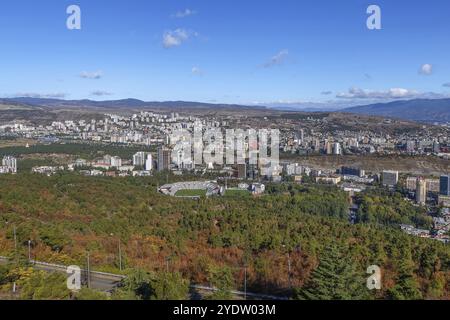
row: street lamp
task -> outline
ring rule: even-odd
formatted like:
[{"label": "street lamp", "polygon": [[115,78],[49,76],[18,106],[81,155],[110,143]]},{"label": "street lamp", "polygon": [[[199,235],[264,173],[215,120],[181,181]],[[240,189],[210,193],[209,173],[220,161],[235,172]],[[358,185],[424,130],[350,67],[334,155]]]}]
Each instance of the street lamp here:
[{"label": "street lamp", "polygon": [[[17,250],[17,240],[16,227],[14,223],[13,225],[13,232],[14,246],[16,252]],[[7,225],[8,227],[9,223],[7,220],[5,223],[6,227]]]},{"label": "street lamp", "polygon": [[[290,250],[287,250],[288,267],[288,278],[289,288],[292,288],[291,279],[291,261]],[[282,247],[286,249],[286,245],[282,245]]]},{"label": "street lamp", "polygon": [[244,300],[247,300],[247,267],[245,264],[244,269]]},{"label": "street lamp", "polygon": [[[118,247],[119,263],[119,270],[122,271],[122,261],[121,246],[121,242],[120,238],[117,238],[118,242]],[[109,234],[113,237],[114,237],[114,234],[113,233]]]},{"label": "street lamp", "polygon": [[31,262],[31,240],[28,240],[28,261]]}]

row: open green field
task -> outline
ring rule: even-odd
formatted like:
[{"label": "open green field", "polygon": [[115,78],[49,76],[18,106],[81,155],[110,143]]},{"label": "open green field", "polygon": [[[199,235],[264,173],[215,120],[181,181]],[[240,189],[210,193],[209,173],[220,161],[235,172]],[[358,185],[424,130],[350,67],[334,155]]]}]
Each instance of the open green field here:
[{"label": "open green field", "polygon": [[201,197],[206,195],[206,191],[204,190],[200,190],[191,189],[187,190],[181,190],[176,193],[176,196],[179,197]]},{"label": "open green field", "polygon": [[231,189],[227,189],[225,193],[225,197],[248,197],[252,194],[247,190]]},{"label": "open green field", "polygon": [[33,154],[62,154],[71,155],[89,160],[108,154],[120,157],[124,159],[130,159],[135,152],[142,151],[152,151],[151,148],[138,146],[132,146],[111,144],[79,143],[54,143],[56,144],[44,145],[40,144],[32,145],[28,148],[24,146],[12,146],[0,147],[0,156],[7,155],[19,156]]}]

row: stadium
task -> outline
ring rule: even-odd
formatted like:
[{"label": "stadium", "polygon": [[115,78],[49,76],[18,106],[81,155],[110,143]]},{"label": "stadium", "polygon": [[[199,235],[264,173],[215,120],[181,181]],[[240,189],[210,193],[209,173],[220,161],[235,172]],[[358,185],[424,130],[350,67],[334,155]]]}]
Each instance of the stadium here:
[{"label": "stadium", "polygon": [[208,197],[217,195],[221,195],[223,192],[222,188],[214,181],[196,181],[192,182],[180,182],[171,184],[167,184],[159,188],[159,192],[163,194],[175,197],[195,197],[204,196]]}]

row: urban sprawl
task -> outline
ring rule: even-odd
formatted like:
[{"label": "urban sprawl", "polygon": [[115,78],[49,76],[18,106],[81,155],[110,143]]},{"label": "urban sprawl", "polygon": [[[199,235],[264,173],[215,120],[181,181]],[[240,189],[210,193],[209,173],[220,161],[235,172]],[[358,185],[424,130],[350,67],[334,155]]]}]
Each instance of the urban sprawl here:
[{"label": "urban sprawl", "polygon": [[[105,155],[94,160],[78,159],[64,166],[36,166],[31,169],[33,173],[50,175],[66,170],[92,176],[151,176],[155,171],[172,173],[176,175],[196,174],[200,177],[206,173],[211,173],[220,178],[220,184],[216,181],[195,181],[164,185],[159,188],[160,192],[169,196],[185,196],[179,190],[204,190],[207,196],[219,196],[231,189],[245,190],[257,196],[265,192],[265,183],[303,182],[336,185],[348,193],[350,199],[367,188],[379,186],[392,190],[400,188],[407,192],[404,200],[426,208],[434,223],[433,230],[421,230],[412,225],[400,225],[403,231],[412,235],[449,242],[450,220],[450,174],[444,171],[438,176],[419,176],[393,170],[389,167],[374,173],[357,167],[345,166],[332,169],[305,166],[289,159],[288,155],[332,155],[338,157],[344,155],[418,155],[450,159],[450,143],[448,128],[444,126],[441,134],[428,132],[426,128],[415,135],[404,133],[391,134],[367,131],[337,130],[333,132],[322,130],[324,124],[320,118],[308,117],[305,121],[307,126],[280,129],[279,151],[282,160],[265,161],[261,158],[255,163],[249,162],[249,140],[243,141],[244,162],[236,164],[214,162],[196,163],[187,148],[178,148],[186,142],[180,132],[193,132],[200,127],[203,131],[237,129],[242,126],[244,130],[250,129],[250,125],[230,117],[221,119],[189,116],[181,116],[177,113],[140,112],[129,116],[106,114],[103,120],[85,120],[54,122],[48,125],[37,125],[21,122],[8,123],[0,126],[0,135],[38,140],[40,144],[64,143],[68,142],[141,146],[143,151],[137,152],[129,159],[123,159],[115,155]],[[0,174],[16,174],[18,169],[18,155],[5,155],[0,166]],[[236,188],[227,187],[227,178],[241,181]],[[349,213],[350,222],[354,218],[357,205],[353,204]]]}]

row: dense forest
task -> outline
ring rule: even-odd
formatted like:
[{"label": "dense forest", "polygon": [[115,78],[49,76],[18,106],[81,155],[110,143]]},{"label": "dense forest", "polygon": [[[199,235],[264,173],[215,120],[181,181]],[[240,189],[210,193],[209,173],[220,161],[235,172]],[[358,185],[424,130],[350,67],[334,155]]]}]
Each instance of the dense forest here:
[{"label": "dense forest", "polygon": [[107,154],[118,156],[125,159],[131,159],[132,155],[139,151],[154,151],[155,147],[147,147],[131,146],[124,144],[115,144],[109,143],[105,144],[99,143],[85,143],[61,142],[61,143],[29,145],[29,147],[21,146],[12,146],[0,148],[0,158],[6,155],[21,156],[35,154],[49,155],[60,154],[73,155],[88,160],[92,160],[98,157],[101,157]]},{"label": "dense forest", "polygon": [[[65,173],[49,177],[24,173],[16,175],[4,175],[0,177],[0,255],[25,260],[30,239],[32,258],[42,261],[85,266],[87,251],[94,270],[128,274],[127,280],[108,298],[148,299],[187,298],[188,283],[212,285],[220,289],[212,298],[230,298],[229,289],[243,289],[245,268],[248,291],[286,296],[298,299],[450,299],[450,248],[440,242],[413,237],[400,232],[397,223],[410,223],[425,227],[429,222],[422,212],[395,196],[369,193],[359,196],[360,209],[357,224],[351,224],[348,220],[349,200],[347,194],[332,186],[283,184],[269,185],[265,195],[255,197],[232,194],[226,197],[208,198],[203,197],[198,201],[167,197],[157,193],[157,186],[179,178],[165,175],[142,178],[122,178],[88,177]],[[13,278],[22,288],[22,298],[63,298],[71,295],[65,290],[59,291],[58,286],[63,279],[30,269],[23,264],[0,267],[0,289],[9,290]],[[366,268],[371,265],[378,265],[382,269],[383,285],[380,291],[369,291],[366,287]],[[103,294],[83,289],[78,298],[107,298]],[[119,270],[119,243],[123,270]],[[18,245],[16,249],[14,243],[14,228]]]}]

